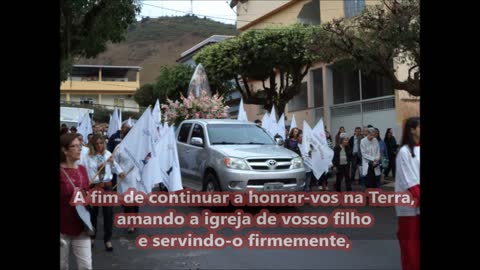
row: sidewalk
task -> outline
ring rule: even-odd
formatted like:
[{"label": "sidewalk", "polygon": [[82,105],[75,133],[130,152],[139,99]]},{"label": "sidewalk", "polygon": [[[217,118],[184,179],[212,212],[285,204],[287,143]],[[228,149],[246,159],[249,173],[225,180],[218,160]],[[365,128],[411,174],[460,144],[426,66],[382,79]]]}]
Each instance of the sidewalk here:
[{"label": "sidewalk", "polygon": [[385,178],[384,179],[382,182],[382,186],[383,188],[394,189],[395,187],[395,182],[393,177],[390,176]]}]

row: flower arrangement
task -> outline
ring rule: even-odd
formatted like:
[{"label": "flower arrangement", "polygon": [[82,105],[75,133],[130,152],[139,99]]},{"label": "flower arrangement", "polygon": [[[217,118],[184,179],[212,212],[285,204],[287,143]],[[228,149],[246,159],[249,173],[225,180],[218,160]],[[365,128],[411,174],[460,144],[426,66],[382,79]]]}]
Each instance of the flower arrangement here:
[{"label": "flower arrangement", "polygon": [[182,121],[188,119],[223,119],[228,117],[228,110],[230,107],[224,105],[223,97],[219,97],[217,93],[211,97],[208,96],[206,91],[202,90],[201,94],[197,99],[191,91],[186,99],[182,94],[181,97],[181,101],[176,100],[175,102],[167,98],[168,104],[162,104],[161,107],[163,111],[164,118],[170,125],[174,124],[176,127]]}]

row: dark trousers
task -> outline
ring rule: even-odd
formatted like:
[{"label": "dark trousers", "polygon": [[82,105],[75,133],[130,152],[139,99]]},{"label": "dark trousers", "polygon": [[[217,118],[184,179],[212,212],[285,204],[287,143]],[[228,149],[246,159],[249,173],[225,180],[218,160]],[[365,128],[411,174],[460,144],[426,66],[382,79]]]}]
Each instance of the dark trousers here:
[{"label": "dark trousers", "polygon": [[374,169],[372,166],[368,165],[367,175],[365,177],[365,184],[366,188],[377,188],[377,178],[375,175]]},{"label": "dark trousers", "polygon": [[326,184],[328,184],[328,180],[329,176],[328,170],[327,172],[324,172],[321,176],[318,182],[319,182],[319,185],[321,185],[325,183]]},{"label": "dark trousers", "polygon": [[311,171],[309,172],[307,172],[306,175],[305,182],[305,186],[304,191],[308,192],[309,191],[311,190],[311,182],[313,181],[311,181],[314,176],[313,177],[313,172]]},{"label": "dark trousers", "polygon": [[[350,179],[352,179],[352,182],[355,178],[355,174],[359,165],[361,165],[362,159],[361,161],[361,157],[357,154],[354,154],[351,164],[351,174]],[[359,178],[361,178],[361,173],[359,173]]]},{"label": "dark trousers", "polygon": [[335,184],[336,190],[337,192],[341,192],[341,186],[343,178],[345,178],[345,181],[346,191],[352,191],[352,182],[350,176],[350,165],[348,164],[344,165],[341,165],[337,166],[336,181],[336,186]]},{"label": "dark trousers", "polygon": [[[113,206],[102,206],[103,222],[104,236],[103,238],[104,242],[111,241],[112,236],[113,222]],[[100,206],[92,206],[91,209],[91,220],[92,224],[95,229],[95,232],[97,232],[97,219]],[[107,187],[104,187],[104,191],[111,191],[111,186]],[[96,235],[96,233],[90,238],[95,239]]]},{"label": "dark trousers", "polygon": [[384,173],[384,174],[386,178],[389,174],[391,169],[393,178],[395,178],[395,174],[396,166],[395,157],[394,155],[389,153],[389,164],[387,168],[385,168]]},{"label": "dark trousers", "polygon": [[381,179],[381,175],[377,175],[379,176],[375,176],[376,180],[376,186],[374,187],[379,188],[382,186]]}]

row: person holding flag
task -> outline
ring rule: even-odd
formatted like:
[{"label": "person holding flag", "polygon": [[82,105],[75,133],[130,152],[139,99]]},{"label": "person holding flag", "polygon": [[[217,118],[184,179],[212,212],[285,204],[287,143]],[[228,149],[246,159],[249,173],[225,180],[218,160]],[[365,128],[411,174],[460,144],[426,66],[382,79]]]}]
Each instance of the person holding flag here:
[{"label": "person holding flag", "polygon": [[[112,183],[111,181],[113,176],[111,172],[111,162],[112,164],[111,153],[106,148],[104,136],[101,133],[93,134],[92,143],[89,153],[85,158],[85,164],[90,181],[90,188],[100,188],[104,191],[112,191]],[[113,251],[112,240],[111,242],[113,225],[113,206],[102,206],[103,216],[104,238],[103,238],[106,250],[109,251]],[[91,221],[96,232],[97,222],[97,218],[99,210],[99,206],[92,206],[91,213]],[[92,247],[96,235],[92,235]]]},{"label": "person holding flag", "polygon": [[[121,129],[112,134],[108,140],[107,146],[107,150],[112,153],[113,153],[115,148],[119,145],[130,129],[131,127],[128,123],[128,121],[124,121],[121,126]],[[112,179],[112,183],[114,187],[117,186],[117,175],[115,172]]]},{"label": "person holding flag", "polygon": [[[112,168],[112,172],[116,174],[118,178],[117,189],[117,193],[121,194],[125,192],[131,188],[137,189],[138,182],[142,179],[139,170],[128,156],[126,156],[126,152],[118,151],[119,145],[114,149],[113,158],[114,165]],[[129,213],[138,214],[139,210],[139,206],[126,206],[122,206],[124,213]],[[128,233],[135,233],[135,228],[130,226],[127,230]],[[127,135],[130,129],[125,129],[125,136]]]}]

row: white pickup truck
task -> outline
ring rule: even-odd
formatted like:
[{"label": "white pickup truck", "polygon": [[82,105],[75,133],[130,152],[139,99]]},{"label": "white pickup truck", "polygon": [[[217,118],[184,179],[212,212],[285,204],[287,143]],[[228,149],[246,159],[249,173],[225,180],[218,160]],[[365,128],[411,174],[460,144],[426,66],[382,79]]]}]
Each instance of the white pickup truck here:
[{"label": "white pickup truck", "polygon": [[302,158],[292,151],[278,144],[261,128],[252,123],[237,120],[215,119],[194,119],[182,121],[176,132],[177,149],[178,153],[183,185],[195,190],[212,191],[242,191],[249,188],[261,191],[302,191],[305,185],[305,171]]}]

